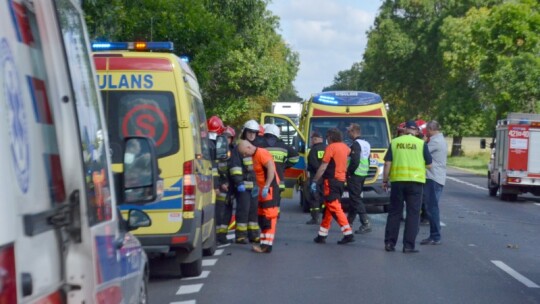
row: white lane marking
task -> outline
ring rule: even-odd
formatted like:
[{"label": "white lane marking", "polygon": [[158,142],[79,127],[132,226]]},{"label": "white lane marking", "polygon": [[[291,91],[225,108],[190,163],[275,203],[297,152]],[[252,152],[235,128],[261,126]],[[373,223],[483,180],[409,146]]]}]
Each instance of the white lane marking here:
[{"label": "white lane marking", "polygon": [[182,281],[186,280],[190,280],[203,279],[208,277],[210,273],[210,271],[205,270],[207,271],[202,271],[201,275],[197,276],[198,277],[193,277],[181,278]]},{"label": "white lane marking", "polygon": [[221,248],[222,248],[230,246],[230,244],[221,244],[223,245],[219,245],[216,247]]},{"label": "white lane marking", "polygon": [[440,222],[440,226],[445,227],[446,227],[446,224],[442,222]]},{"label": "white lane marking", "polygon": [[214,266],[216,264],[217,260],[218,259],[206,259],[202,261],[202,266]]},{"label": "white lane marking", "polygon": [[517,280],[525,285],[530,288],[540,288],[540,286],[536,284],[513,269],[501,261],[496,260],[492,260],[491,262]]},{"label": "white lane marking", "polygon": [[446,178],[456,182],[464,184],[472,187],[478,189],[485,191],[489,190],[488,189],[484,187],[479,186],[468,182],[463,181],[459,179],[449,176],[446,177]]},{"label": "white lane marking", "polygon": [[534,203],[535,205],[540,206],[540,203]]},{"label": "white lane marking", "polygon": [[218,256],[222,254],[223,254],[224,250],[225,249],[219,249],[215,251],[214,256]]},{"label": "white lane marking", "polygon": [[169,304],[196,304],[196,300],[189,300],[185,301],[180,301],[172,302]]},{"label": "white lane marking", "polygon": [[202,284],[198,284],[186,285],[180,286],[179,290],[176,293],[176,295],[180,295],[196,293],[200,291],[202,288],[204,284],[200,283]]}]

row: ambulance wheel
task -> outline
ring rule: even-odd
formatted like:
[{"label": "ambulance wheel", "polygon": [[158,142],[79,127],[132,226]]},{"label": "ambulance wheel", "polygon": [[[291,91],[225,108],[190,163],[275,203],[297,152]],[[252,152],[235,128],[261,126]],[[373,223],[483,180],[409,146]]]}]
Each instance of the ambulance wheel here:
[{"label": "ambulance wheel", "polygon": [[309,191],[306,190],[306,187],[304,187],[303,191],[300,191],[300,203],[302,210],[304,213],[308,213],[310,210],[309,202],[310,196]]},{"label": "ambulance wheel", "polygon": [[212,229],[211,235],[206,241],[204,244],[203,249],[203,256],[213,256],[217,248],[217,242],[216,233],[215,220]]},{"label": "ambulance wheel", "polygon": [[195,277],[199,276],[202,272],[202,258],[190,263],[185,263],[181,264],[181,269],[182,277]]}]

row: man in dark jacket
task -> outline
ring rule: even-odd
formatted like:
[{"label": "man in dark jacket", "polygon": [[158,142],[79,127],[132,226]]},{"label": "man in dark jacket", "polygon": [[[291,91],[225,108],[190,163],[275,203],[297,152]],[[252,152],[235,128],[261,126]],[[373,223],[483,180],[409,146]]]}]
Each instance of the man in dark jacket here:
[{"label": "man in dark jacket", "polygon": [[[309,174],[309,184],[311,184],[312,179],[315,175],[322,161],[324,155],[324,151],[326,147],[324,140],[322,136],[319,132],[314,131],[311,136],[311,148],[309,152],[308,157],[307,170]],[[312,218],[305,224],[312,225],[316,225],[320,224],[320,211],[322,203],[322,191],[319,184],[319,190],[314,193],[307,191],[304,195],[308,198],[310,206],[310,213]]]}]

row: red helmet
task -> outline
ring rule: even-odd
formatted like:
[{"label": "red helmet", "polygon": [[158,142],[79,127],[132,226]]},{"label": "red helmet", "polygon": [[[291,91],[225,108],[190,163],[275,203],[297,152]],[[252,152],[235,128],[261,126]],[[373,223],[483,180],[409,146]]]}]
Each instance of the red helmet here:
[{"label": "red helmet", "polygon": [[234,138],[236,134],[234,128],[233,128],[230,126],[226,126],[225,130],[223,131],[223,135],[232,137]]},{"label": "red helmet", "polygon": [[423,120],[422,119],[418,119],[417,121],[416,119],[416,123],[419,129],[425,137],[427,131],[426,128],[427,123]]},{"label": "red helmet", "polygon": [[214,115],[215,116],[210,117],[207,122],[208,130],[210,132],[217,133],[218,135],[222,135],[221,134],[225,129],[224,125],[222,121],[219,117]]}]

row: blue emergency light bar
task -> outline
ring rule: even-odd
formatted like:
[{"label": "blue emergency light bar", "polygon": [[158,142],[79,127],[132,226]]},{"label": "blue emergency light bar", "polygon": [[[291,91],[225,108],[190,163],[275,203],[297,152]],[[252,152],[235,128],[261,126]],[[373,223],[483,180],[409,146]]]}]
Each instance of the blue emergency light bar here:
[{"label": "blue emergency light bar", "polygon": [[370,92],[358,91],[329,91],[327,92],[317,93],[312,96],[312,101],[317,104],[344,106],[369,105],[383,102],[382,99],[378,94]]},{"label": "blue emergency light bar", "polygon": [[91,46],[93,51],[117,51],[121,50],[144,51],[173,51],[174,47],[173,42],[94,42]]}]

